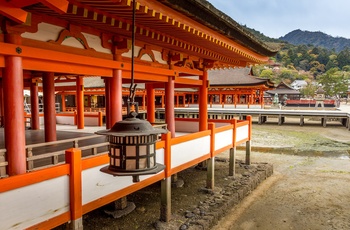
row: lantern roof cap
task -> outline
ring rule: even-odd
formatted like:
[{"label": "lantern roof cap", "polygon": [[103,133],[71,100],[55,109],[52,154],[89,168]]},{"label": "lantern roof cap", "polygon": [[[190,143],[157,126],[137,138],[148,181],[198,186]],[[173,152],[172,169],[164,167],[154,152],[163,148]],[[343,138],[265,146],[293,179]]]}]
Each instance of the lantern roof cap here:
[{"label": "lantern roof cap", "polygon": [[136,118],[137,113],[131,112],[127,118],[121,121],[116,122],[111,129],[107,130],[103,130],[95,132],[100,135],[114,136],[118,136],[122,137],[127,136],[138,136],[153,135],[167,133],[168,131],[169,130],[159,128],[155,128],[146,120],[142,120],[138,118]]}]

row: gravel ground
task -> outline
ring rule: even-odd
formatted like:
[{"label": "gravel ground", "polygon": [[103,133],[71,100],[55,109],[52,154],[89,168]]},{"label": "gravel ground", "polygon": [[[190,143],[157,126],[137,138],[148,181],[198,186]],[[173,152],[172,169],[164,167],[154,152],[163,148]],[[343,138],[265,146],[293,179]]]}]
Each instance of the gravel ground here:
[{"label": "gravel ground", "polygon": [[241,203],[232,209],[212,230],[219,230],[238,229],[251,230],[255,229],[264,230],[277,229],[281,230],[288,229],[310,229],[314,230],[325,229],[350,229],[350,192],[348,186],[350,182],[350,163],[349,159],[350,147],[350,132],[343,127],[330,127],[324,128],[320,127],[276,126],[255,126],[253,130],[253,146],[276,146],[275,153],[280,148],[280,154],[273,154],[265,151],[261,152],[253,151],[251,160],[257,162],[266,161],[274,166],[274,175],[265,181],[248,197]]}]

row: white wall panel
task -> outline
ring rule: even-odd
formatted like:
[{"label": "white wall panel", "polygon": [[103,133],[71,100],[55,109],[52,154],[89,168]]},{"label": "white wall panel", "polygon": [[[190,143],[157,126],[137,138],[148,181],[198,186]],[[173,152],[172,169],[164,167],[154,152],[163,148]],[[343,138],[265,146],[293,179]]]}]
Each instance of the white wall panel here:
[{"label": "white wall panel", "polygon": [[201,157],[206,154],[210,153],[210,136],[207,136],[200,138],[186,142],[171,146],[171,167],[173,168],[186,163],[190,161],[198,158]]},{"label": "white wall panel", "polygon": [[0,229],[24,229],[39,223],[46,221],[46,220],[62,214],[69,211],[69,176],[63,176],[61,177],[45,181],[6,192],[0,193]]},{"label": "white wall panel", "polygon": [[228,130],[218,133],[215,134],[215,150],[217,150],[232,144],[233,137],[233,133],[232,129],[230,130]]},{"label": "white wall panel", "polygon": [[237,135],[236,140],[237,142],[245,139],[248,138],[249,134],[249,125],[244,125],[246,126],[242,126],[237,128],[237,133],[236,131]]}]

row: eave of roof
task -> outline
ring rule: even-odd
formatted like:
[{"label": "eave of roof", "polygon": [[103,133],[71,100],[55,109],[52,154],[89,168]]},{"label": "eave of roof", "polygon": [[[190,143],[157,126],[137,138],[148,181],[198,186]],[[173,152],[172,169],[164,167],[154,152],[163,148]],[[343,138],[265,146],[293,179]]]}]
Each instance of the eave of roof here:
[{"label": "eave of roof", "polygon": [[273,47],[270,45],[259,40],[230,17],[224,13],[213,6],[212,4],[205,0],[158,0],[162,3],[168,5],[177,10],[187,15],[198,22],[202,23],[211,28],[226,36],[244,46],[248,47],[258,53],[265,56],[274,56],[278,51],[280,47]]}]

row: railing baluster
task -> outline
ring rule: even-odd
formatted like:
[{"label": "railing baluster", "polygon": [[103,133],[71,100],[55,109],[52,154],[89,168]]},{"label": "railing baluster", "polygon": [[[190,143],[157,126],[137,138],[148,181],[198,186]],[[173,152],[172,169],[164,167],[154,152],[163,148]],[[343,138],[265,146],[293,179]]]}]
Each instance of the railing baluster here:
[{"label": "railing baluster", "polygon": [[73,148],[78,148],[79,147],[78,140],[74,140],[73,143]]},{"label": "railing baluster", "polygon": [[[32,160],[28,160],[27,163],[27,171],[32,171],[34,168],[34,161]],[[27,148],[27,158],[29,158],[33,156],[32,148]]]},{"label": "railing baluster", "polygon": [[4,152],[0,152],[0,178],[5,177],[7,176],[6,169],[7,164],[8,164],[5,160],[5,150]]},{"label": "railing baluster", "polygon": [[58,155],[54,155],[52,159],[53,161],[53,165],[55,165],[59,163]]}]

